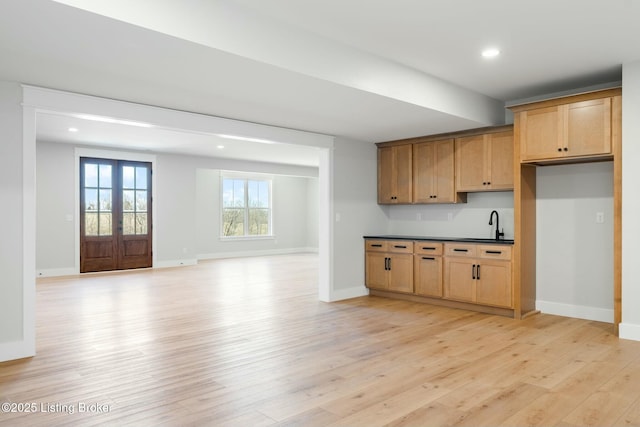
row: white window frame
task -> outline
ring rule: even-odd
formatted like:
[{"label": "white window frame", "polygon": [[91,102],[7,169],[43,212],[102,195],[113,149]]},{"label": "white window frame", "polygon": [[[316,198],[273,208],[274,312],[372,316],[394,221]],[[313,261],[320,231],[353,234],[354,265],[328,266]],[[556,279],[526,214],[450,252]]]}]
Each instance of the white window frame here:
[{"label": "white window frame", "polygon": [[[233,172],[225,171],[221,171],[220,180],[220,206],[219,210],[220,218],[220,240],[232,241],[245,240],[262,240],[275,239],[273,223],[273,179],[272,175]],[[224,226],[224,179],[244,180],[244,195],[245,199],[244,208],[244,235],[240,236],[226,236],[223,234]],[[268,184],[269,197],[268,214],[269,233],[265,235],[247,235],[249,223],[248,218],[249,213],[248,198],[248,181],[266,181]]]}]

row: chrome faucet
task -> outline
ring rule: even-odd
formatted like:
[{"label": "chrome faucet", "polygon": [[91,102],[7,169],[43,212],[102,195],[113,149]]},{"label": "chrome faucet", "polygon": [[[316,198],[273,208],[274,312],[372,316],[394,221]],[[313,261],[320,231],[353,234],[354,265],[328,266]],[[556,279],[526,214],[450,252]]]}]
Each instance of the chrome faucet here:
[{"label": "chrome faucet", "polygon": [[504,237],[504,231],[500,232],[499,225],[499,216],[497,211],[493,210],[490,215],[489,225],[493,225],[493,216],[495,213],[496,221],[496,226],[495,239],[500,241],[500,237]]}]

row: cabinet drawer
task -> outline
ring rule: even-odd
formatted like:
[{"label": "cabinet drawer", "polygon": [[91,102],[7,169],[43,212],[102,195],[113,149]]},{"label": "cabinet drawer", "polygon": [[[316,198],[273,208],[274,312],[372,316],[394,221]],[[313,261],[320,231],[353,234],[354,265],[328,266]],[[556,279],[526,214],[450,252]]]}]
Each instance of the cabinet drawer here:
[{"label": "cabinet drawer", "polygon": [[440,256],[443,252],[443,243],[432,242],[416,241],[414,243],[414,253],[420,255],[435,255]]},{"label": "cabinet drawer", "polygon": [[387,252],[387,247],[388,242],[383,240],[366,240],[365,243],[365,247],[366,251],[373,252]]},{"label": "cabinet drawer", "polygon": [[398,253],[404,253],[413,254],[414,247],[412,241],[387,241],[387,252]]},{"label": "cabinet drawer", "polygon": [[480,245],[478,248],[479,252],[478,256],[481,258],[486,259],[511,260],[512,249],[510,246],[492,245]]},{"label": "cabinet drawer", "polygon": [[478,245],[472,244],[450,243],[446,243],[444,246],[445,256],[472,257],[476,257],[476,246]]}]

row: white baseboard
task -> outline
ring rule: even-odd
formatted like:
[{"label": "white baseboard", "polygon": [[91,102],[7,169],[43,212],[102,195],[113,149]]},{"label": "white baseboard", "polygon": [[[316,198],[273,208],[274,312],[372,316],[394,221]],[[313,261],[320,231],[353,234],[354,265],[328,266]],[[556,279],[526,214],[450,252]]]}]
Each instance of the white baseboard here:
[{"label": "white baseboard", "polygon": [[619,323],[619,337],[622,339],[632,340],[636,341],[640,341],[640,325],[635,324],[623,323]]},{"label": "white baseboard", "polygon": [[153,267],[154,268],[167,268],[184,266],[197,265],[197,259],[178,259],[180,260],[175,260],[157,261]]},{"label": "white baseboard", "polygon": [[0,343],[0,362],[2,362],[19,359],[35,356],[35,343],[28,343],[25,341],[15,341],[17,342]]},{"label": "white baseboard", "polygon": [[357,287],[348,288],[346,289],[334,290],[331,292],[330,301],[331,302],[354,298],[368,295],[369,293],[368,289],[362,285]]},{"label": "white baseboard", "polygon": [[43,277],[51,277],[66,276],[70,276],[79,274],[75,267],[69,268],[46,269],[36,270],[36,278]]},{"label": "white baseboard", "polygon": [[544,313],[568,317],[578,318],[582,319],[612,323],[614,318],[613,309],[605,309],[596,307],[575,305],[553,302],[536,300],[536,309]]},{"label": "white baseboard", "polygon": [[232,258],[261,256],[280,255],[302,253],[318,253],[318,248],[305,247],[303,248],[271,249],[267,250],[248,251],[228,252],[224,252],[205,254],[197,254],[197,260],[217,259]]}]

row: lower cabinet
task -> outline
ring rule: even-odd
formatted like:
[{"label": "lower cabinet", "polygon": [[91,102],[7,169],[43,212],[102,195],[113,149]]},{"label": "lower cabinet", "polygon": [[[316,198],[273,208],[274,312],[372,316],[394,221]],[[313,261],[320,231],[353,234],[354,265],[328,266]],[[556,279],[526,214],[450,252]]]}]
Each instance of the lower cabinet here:
[{"label": "lower cabinet", "polygon": [[418,295],[439,298],[443,297],[442,276],[442,243],[423,242],[415,241],[414,248],[414,293]]},{"label": "lower cabinet", "polygon": [[499,245],[471,245],[445,244],[444,279],[444,297],[452,300],[513,309],[511,247]]},{"label": "lower cabinet", "polygon": [[481,310],[480,306],[493,307],[501,309],[513,309],[512,250],[511,245],[489,244],[447,243],[423,241],[377,240],[367,239],[365,252],[366,286],[372,290],[409,294],[419,297],[425,297],[426,302],[438,300],[443,304],[465,303],[474,304],[465,307]]},{"label": "lower cabinet", "polygon": [[396,241],[368,240],[366,244],[365,261],[366,270],[365,277],[365,281],[368,288],[407,293],[413,293],[414,287],[413,260],[413,242],[409,241]]}]

